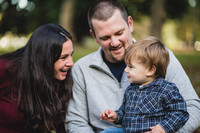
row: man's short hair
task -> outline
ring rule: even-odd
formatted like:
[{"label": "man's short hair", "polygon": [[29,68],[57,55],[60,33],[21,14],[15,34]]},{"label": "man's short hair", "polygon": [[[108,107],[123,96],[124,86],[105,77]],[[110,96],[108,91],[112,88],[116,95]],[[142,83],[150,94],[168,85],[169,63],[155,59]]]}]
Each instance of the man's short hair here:
[{"label": "man's short hair", "polygon": [[128,25],[128,16],[126,11],[122,4],[116,0],[100,0],[98,1],[92,5],[88,11],[88,22],[90,27],[95,34],[93,26],[91,21],[93,20],[91,19],[95,19],[105,21],[109,19],[114,14],[115,10],[119,10],[122,16],[122,17],[127,23]]}]

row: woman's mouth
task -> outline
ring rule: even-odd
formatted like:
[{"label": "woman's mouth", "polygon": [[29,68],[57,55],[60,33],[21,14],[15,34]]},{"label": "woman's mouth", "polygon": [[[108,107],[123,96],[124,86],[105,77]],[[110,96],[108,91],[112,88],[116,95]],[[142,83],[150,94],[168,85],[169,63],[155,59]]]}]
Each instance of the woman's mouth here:
[{"label": "woman's mouth", "polygon": [[67,72],[67,69],[62,69],[59,71],[63,72]]},{"label": "woman's mouth", "polygon": [[66,76],[67,74],[68,69],[61,69],[60,71],[63,76]]}]

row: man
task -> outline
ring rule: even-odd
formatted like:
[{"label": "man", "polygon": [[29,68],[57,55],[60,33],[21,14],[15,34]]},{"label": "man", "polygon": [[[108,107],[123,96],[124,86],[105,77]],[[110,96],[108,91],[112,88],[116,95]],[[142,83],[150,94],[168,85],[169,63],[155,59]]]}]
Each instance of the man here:
[{"label": "man", "polygon": [[[133,26],[133,20],[131,16],[128,16],[123,6],[115,0],[102,0],[95,3],[90,9],[88,13],[88,21],[91,29],[90,32],[93,37],[100,46],[99,50],[84,57],[75,63],[72,72],[74,82],[73,89],[73,97],[69,104],[68,113],[66,117],[67,124],[66,125],[66,131],[70,133],[99,133],[104,129],[110,127],[121,127],[121,125],[117,125],[111,122],[104,121],[100,121],[99,114],[107,109],[117,110],[121,104],[124,92],[129,84],[128,79],[124,71],[125,66],[124,59],[124,54],[127,47],[133,44],[135,40],[132,38]],[[200,124],[200,101],[188,77],[180,64],[172,52],[169,49],[170,59],[170,63],[167,69],[166,80],[175,83],[179,89],[180,92],[186,101],[187,105],[187,109],[190,115],[188,122],[178,132],[185,132],[189,133],[194,131]]]}]

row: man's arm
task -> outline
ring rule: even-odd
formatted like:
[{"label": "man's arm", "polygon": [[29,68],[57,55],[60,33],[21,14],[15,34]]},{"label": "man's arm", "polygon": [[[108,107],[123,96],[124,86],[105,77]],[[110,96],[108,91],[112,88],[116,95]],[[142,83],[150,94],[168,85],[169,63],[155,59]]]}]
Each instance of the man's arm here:
[{"label": "man's arm", "polygon": [[87,103],[85,90],[84,85],[84,80],[78,67],[77,65],[76,67],[74,67],[72,71],[73,79],[73,97],[70,101],[69,103],[68,110],[66,117],[66,121],[67,123],[65,125],[66,132],[71,133],[94,133],[94,132],[91,126],[89,125],[88,120],[88,111],[87,107],[88,107]]},{"label": "man's arm", "polygon": [[200,100],[195,91],[188,77],[183,68],[172,52],[169,49],[170,59],[170,63],[167,69],[166,80],[175,83],[184,99],[185,99],[187,106],[187,110],[190,116],[189,119],[186,123],[179,131],[179,132],[184,133],[191,133],[197,129],[200,125]]}]

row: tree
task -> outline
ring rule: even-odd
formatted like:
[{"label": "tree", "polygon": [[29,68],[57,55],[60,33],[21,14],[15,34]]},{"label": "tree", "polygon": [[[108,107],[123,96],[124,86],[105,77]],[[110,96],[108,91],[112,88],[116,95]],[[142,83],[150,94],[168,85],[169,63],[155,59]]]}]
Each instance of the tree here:
[{"label": "tree", "polygon": [[63,2],[61,8],[59,20],[59,24],[69,32],[72,34],[73,38],[74,41],[74,36],[75,36],[73,31],[74,27],[73,25],[74,11],[74,0],[63,0]]},{"label": "tree", "polygon": [[162,27],[166,19],[180,19],[188,10],[189,5],[188,4],[188,0],[120,0],[124,5],[127,10],[128,14],[130,14],[136,20],[140,20],[140,16],[143,15],[149,16],[151,21],[150,33],[148,34],[158,37],[160,40],[161,38],[161,33]]},{"label": "tree", "polygon": [[18,3],[12,4],[12,1],[10,0],[5,0],[1,3],[0,8],[0,14],[2,15],[2,19],[0,21],[0,34],[4,34],[5,32],[10,31],[15,34],[26,34],[31,32],[41,25],[41,24],[50,23],[58,23],[58,19],[60,11],[60,7],[62,3],[62,0],[51,0],[51,2],[50,2],[47,0],[37,0],[27,1],[32,4],[33,4],[33,6],[32,10],[27,10],[29,9],[25,8],[20,9]]},{"label": "tree", "polygon": [[153,0],[153,2],[151,8],[151,21],[150,34],[160,39],[161,39],[161,33],[162,27],[166,17],[165,9],[164,8],[165,4],[165,0]]},{"label": "tree", "polygon": [[[7,31],[11,31],[18,34],[25,34],[31,32],[35,29],[42,24],[47,23],[58,23],[60,24],[72,33],[74,32],[73,37],[80,43],[84,37],[89,35],[89,28],[87,20],[87,14],[88,8],[97,0],[50,0],[52,1],[44,0],[27,0],[30,2],[34,3],[35,7],[31,11],[24,9],[17,11],[17,4],[11,4],[11,0],[4,0],[0,6],[0,16],[2,13],[2,18],[0,21],[0,34],[4,34]],[[155,35],[157,37],[161,39],[161,32],[162,26],[166,19],[178,19],[182,17],[188,10],[189,5],[188,4],[188,0],[118,0],[124,5],[127,10],[128,14],[132,16],[135,21],[139,21],[142,15],[150,16],[152,24],[151,29],[151,35]],[[69,8],[70,3],[73,6],[70,10],[70,6]]]},{"label": "tree", "polygon": [[97,0],[75,0],[74,7],[75,11],[74,9],[74,17],[73,22],[74,26],[73,29],[76,35],[76,39],[78,43],[79,44],[81,45],[82,40],[85,36],[89,36],[89,27],[87,19],[87,12],[92,3],[93,3]]}]

